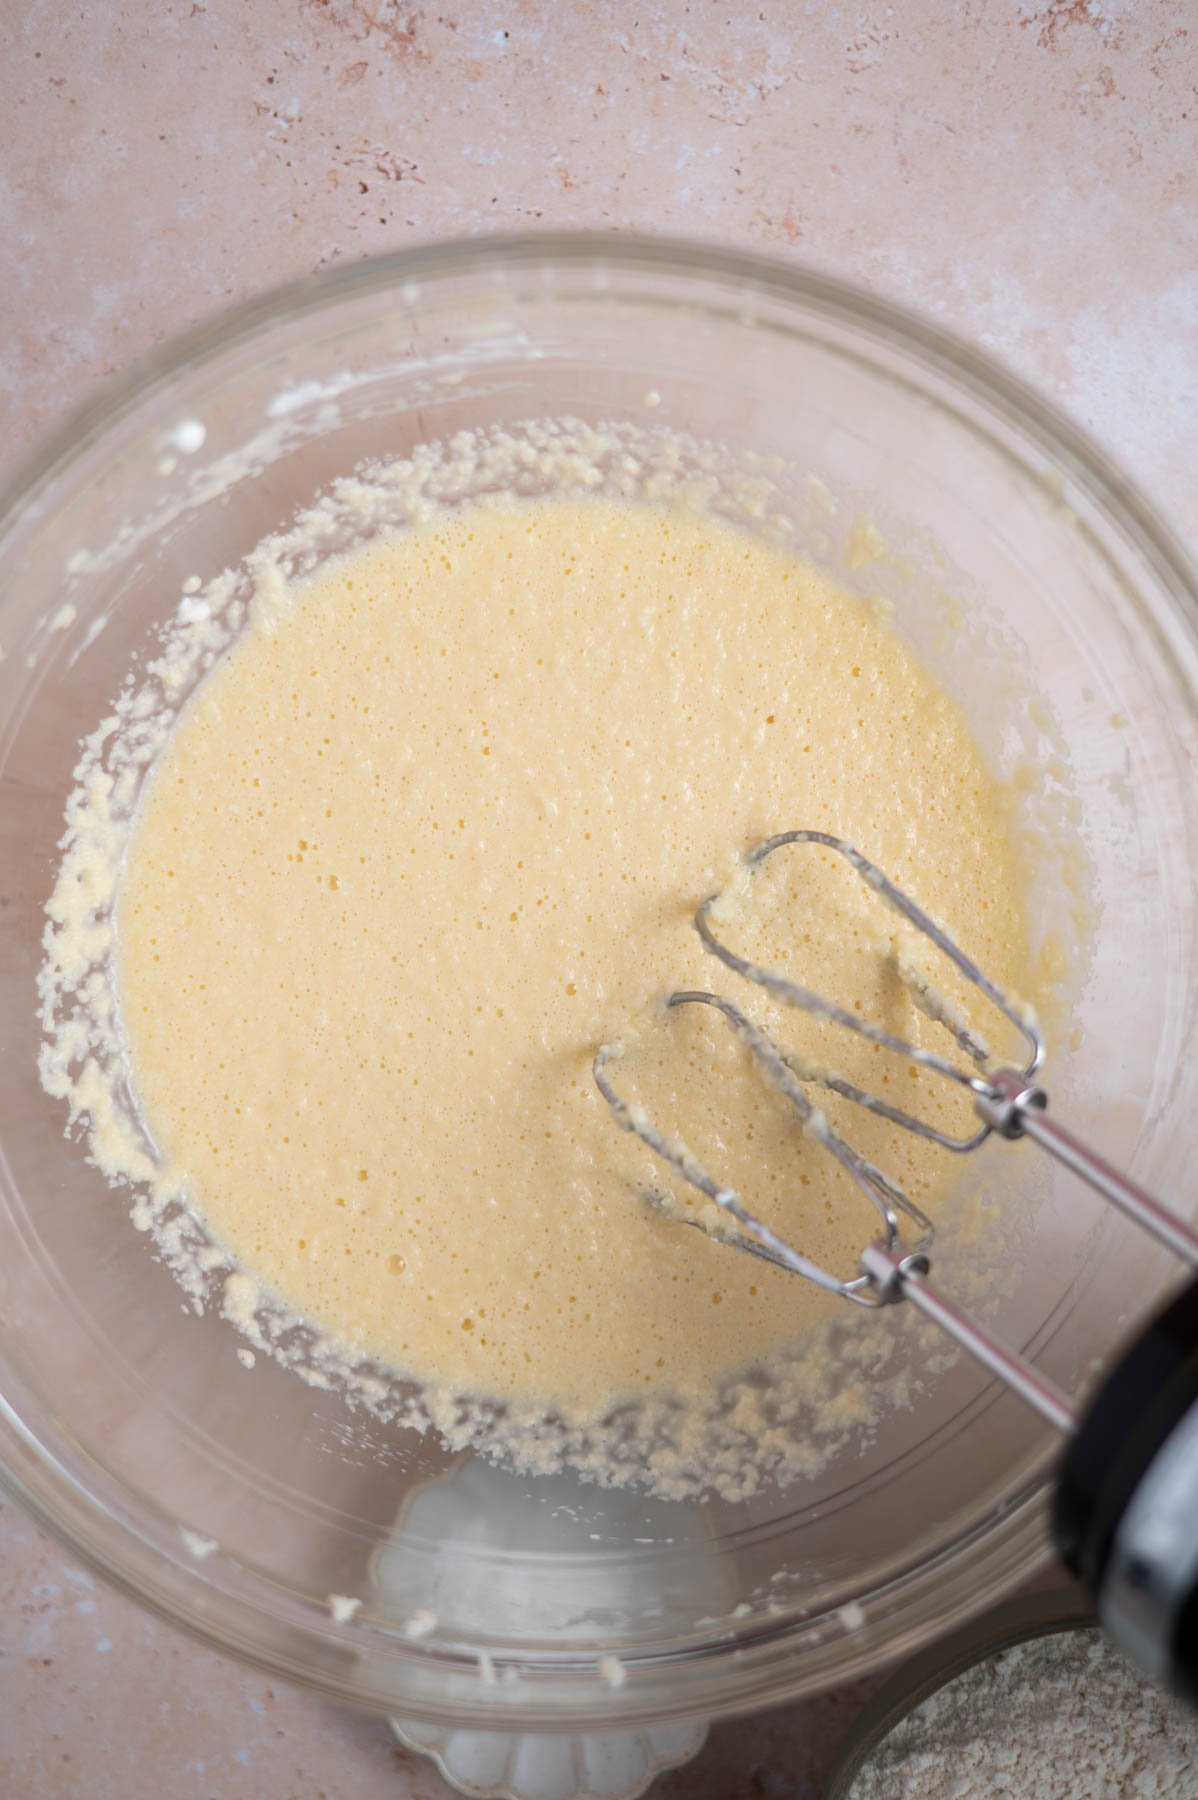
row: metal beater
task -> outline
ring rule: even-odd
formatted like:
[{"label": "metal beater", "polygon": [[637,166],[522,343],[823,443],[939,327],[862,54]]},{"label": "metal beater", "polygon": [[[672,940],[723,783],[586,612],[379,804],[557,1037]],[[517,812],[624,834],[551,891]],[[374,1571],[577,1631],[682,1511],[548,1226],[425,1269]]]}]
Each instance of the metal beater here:
[{"label": "metal beater", "polygon": [[980,1125],[966,1137],[944,1133],[835,1074],[786,1051],[734,1004],[715,992],[679,991],[668,996],[669,1008],[702,1004],[716,1011],[795,1110],[805,1134],[827,1149],[877,1209],[883,1234],[863,1251],[858,1274],[844,1280],[814,1264],[748,1210],[735,1190],[713,1178],[688,1148],[659,1130],[638,1105],[619,1095],[609,1072],[624,1052],[619,1043],[601,1045],[593,1064],[595,1081],[621,1129],[629,1130],[733,1222],[719,1238],[862,1306],[880,1307],[908,1299],[1071,1440],[1058,1476],[1053,1532],[1063,1558],[1094,1595],[1103,1624],[1154,1674],[1198,1702],[1198,1278],[1171,1301],[1116,1363],[1080,1417],[1071,1400],[1042,1373],[979,1326],[928,1282],[932,1224],[892,1180],[842,1139],[804,1090],[805,1085],[823,1088],[949,1150],[967,1154],[993,1133],[1007,1139],[1030,1138],[1191,1267],[1198,1270],[1198,1233],[1047,1115],[1048,1094],[1034,1079],[1045,1055],[1038,1024],[997,987],[919,905],[851,844],[823,832],[796,829],[757,844],[744,860],[750,878],[777,849],[794,844],[819,845],[845,859],[868,888],[934,945],[1016,1030],[1027,1051],[1022,1067],[995,1067],[986,1041],[911,962],[899,970],[917,1006],[953,1038],[969,1066],[918,1046],[731,950],[715,932],[721,896],[712,894],[697,910],[693,923],[706,949],[730,970],[786,1005],[854,1032],[970,1092]]}]

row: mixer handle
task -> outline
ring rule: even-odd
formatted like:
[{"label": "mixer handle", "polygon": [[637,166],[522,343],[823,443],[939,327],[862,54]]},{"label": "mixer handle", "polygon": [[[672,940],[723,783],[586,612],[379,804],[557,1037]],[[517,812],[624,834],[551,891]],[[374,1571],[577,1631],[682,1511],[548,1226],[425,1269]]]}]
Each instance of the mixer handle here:
[{"label": "mixer handle", "polygon": [[1198,1279],[1194,1279],[1156,1315],[1107,1373],[1088,1404],[1062,1458],[1054,1504],[1053,1535],[1062,1559],[1093,1596],[1100,1620],[1113,1639],[1151,1675],[1198,1706]]},{"label": "mixer handle", "polygon": [[861,1265],[881,1304],[907,1299],[1022,1398],[1068,1440],[1059,1470],[1053,1513],[1053,1537],[1063,1561],[1087,1590],[1109,1635],[1151,1675],[1198,1706],[1198,1277],[1158,1313],[1108,1371],[1084,1409],[1079,1411],[1045,1374],[990,1334],[927,1281],[930,1259],[879,1239],[864,1252]]},{"label": "mixer handle", "polygon": [[[1063,1560],[1089,1591],[1107,1632],[1148,1672],[1198,1705],[1198,1281],[1197,1277],[1155,1317],[1107,1373],[1073,1430],[1061,1465],[1054,1507],[1054,1538]],[[1029,1137],[1183,1261],[1198,1269],[1198,1233],[1046,1114],[1046,1095],[1014,1070],[987,1076],[988,1091],[974,1100],[982,1119],[1005,1137]]]}]

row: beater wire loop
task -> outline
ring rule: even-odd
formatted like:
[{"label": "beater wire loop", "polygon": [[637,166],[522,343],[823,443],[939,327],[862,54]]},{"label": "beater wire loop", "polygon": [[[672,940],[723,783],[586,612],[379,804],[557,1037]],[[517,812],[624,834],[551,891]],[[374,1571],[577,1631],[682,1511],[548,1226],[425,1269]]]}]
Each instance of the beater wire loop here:
[{"label": "beater wire loop", "polygon": [[[966,1138],[949,1135],[838,1075],[785,1049],[731,1001],[716,993],[687,989],[668,996],[669,1009],[701,1005],[715,1010],[794,1110],[806,1135],[829,1152],[878,1211],[884,1229],[879,1243],[906,1256],[921,1257],[932,1243],[933,1225],[897,1183],[842,1138],[804,1089],[816,1085],[943,1148],[963,1153],[979,1146],[994,1128],[983,1115],[979,1129]],[[988,1045],[910,958],[896,954],[893,965],[919,1010],[947,1031],[974,1067],[968,1068],[905,1039],[730,949],[713,929],[722,896],[705,899],[694,916],[694,925],[705,948],[731,971],[788,1006],[847,1029],[970,1091],[983,1104],[1000,1100],[1003,1093],[984,1071],[991,1055]],[[842,1280],[804,1256],[751,1211],[734,1188],[717,1180],[686,1145],[661,1131],[638,1103],[624,1098],[613,1083],[610,1067],[624,1055],[623,1045],[613,1042],[600,1046],[592,1063],[595,1082],[621,1128],[634,1134],[657,1156],[736,1224],[708,1234],[865,1306],[877,1306],[888,1299],[868,1273]],[[744,860],[751,875],[779,848],[794,844],[818,845],[844,857],[867,887],[932,942],[1019,1032],[1027,1047],[1026,1064],[1015,1079],[1028,1085],[1043,1058],[1043,1041],[1038,1030],[924,911],[851,844],[821,831],[799,830],[779,834],[754,847]],[[649,1201],[668,1216],[706,1231],[707,1225],[659,1194],[650,1194]],[[902,1237],[903,1223],[914,1229],[914,1242]]]},{"label": "beater wire loop", "polygon": [[[716,933],[712,922],[722,897],[716,894],[703,901],[694,917],[695,928],[706,949],[735,973],[786,1005],[851,1031],[966,1089],[981,1099],[997,1100],[999,1092],[981,1069],[990,1059],[990,1048],[909,959],[898,959],[896,969],[920,1010],[947,1029],[976,1067],[971,1070],[905,1039],[732,950]],[[748,870],[755,873],[773,852],[791,844],[814,844],[833,851],[847,861],[864,883],[946,956],[968,982],[980,991],[1018,1031],[1028,1051],[1020,1075],[1029,1084],[1044,1058],[1043,1038],[1036,1027],[921,908],[859,851],[842,839],[810,829],[781,833],[756,846],[744,859]],[[977,1149],[993,1128],[984,1122],[967,1137],[948,1134],[830,1072],[811,1069],[804,1078],[816,1082],[866,1110],[958,1154]]]}]

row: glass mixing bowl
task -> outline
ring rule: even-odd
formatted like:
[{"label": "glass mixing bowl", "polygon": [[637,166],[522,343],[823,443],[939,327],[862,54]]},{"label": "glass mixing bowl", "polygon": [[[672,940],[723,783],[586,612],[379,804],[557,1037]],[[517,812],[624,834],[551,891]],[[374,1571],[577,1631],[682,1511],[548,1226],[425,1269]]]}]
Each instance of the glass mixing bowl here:
[{"label": "glass mixing bowl", "polygon": [[[772,519],[810,560],[893,605],[899,626],[965,706],[987,755],[1023,796],[1044,848],[1031,903],[1037,932],[1056,927],[1077,970],[1068,1021],[1054,1032],[1048,1080],[1060,1109],[1148,1186],[1185,1203],[1195,1114],[1198,600],[1193,572],[1151,509],[1092,444],[1010,376],[928,324],[834,281],[749,256],[663,243],[544,237],[435,247],[322,275],[202,328],[106,392],[36,457],[4,495],[0,536],[0,1458],[9,1491],[76,1556],[165,1617],[279,1675],[377,1709],[447,1723],[561,1730],[733,1713],[853,1678],[994,1602],[1042,1555],[1053,1443],[1023,1406],[959,1360],[818,1479],[741,1505],[664,1503],[559,1477],[528,1480],[376,1422],[263,1358],[243,1369],[228,1324],[192,1312],[39,1086],[36,984],[43,920],[77,750],[191,577],[206,579],[239,560],[338,473],[458,430],[546,415],[662,424],[767,460],[780,500]],[[1165,1258],[1077,1186],[1017,1148],[992,1144],[976,1166],[1021,1218],[991,1316],[1059,1382],[1073,1389],[1171,1274]],[[895,1309],[895,1355],[922,1355],[922,1341]],[[948,1256],[937,1272],[949,1290],[964,1265]]]}]

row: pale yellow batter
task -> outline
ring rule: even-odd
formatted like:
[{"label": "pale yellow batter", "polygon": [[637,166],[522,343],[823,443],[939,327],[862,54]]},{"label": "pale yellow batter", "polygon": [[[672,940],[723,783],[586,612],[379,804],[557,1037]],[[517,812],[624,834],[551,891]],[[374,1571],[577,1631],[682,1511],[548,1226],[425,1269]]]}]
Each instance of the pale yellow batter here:
[{"label": "pale yellow batter", "polygon": [[[340,1341],[448,1390],[540,1402],[580,1418],[647,1389],[694,1393],[788,1341],[834,1301],[649,1211],[640,1193],[664,1175],[649,1153],[615,1128],[590,1076],[595,1045],[616,1035],[630,1042],[618,1078],[803,1249],[850,1274],[872,1217],[705,1016],[664,1016],[655,1003],[673,987],[735,985],[699,947],[689,915],[757,839],[800,824],[847,836],[915,892],[1000,982],[1020,985],[1026,940],[1006,811],[960,714],[879,615],[790,559],[713,519],[596,499],[497,504],[396,535],[325,570],[261,613],[184,713],[148,787],[123,873],[117,929],[119,996],[138,1096],[166,1166],[247,1271]],[[897,925],[845,870],[817,851],[776,855],[733,929],[741,942],[831,994],[932,1041],[884,957]],[[882,1084],[936,1119],[958,1103],[883,1053],[757,1006],[759,1015],[866,1085]],[[934,1209],[951,1173],[940,1153],[857,1112],[828,1108],[847,1133]]]}]

